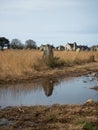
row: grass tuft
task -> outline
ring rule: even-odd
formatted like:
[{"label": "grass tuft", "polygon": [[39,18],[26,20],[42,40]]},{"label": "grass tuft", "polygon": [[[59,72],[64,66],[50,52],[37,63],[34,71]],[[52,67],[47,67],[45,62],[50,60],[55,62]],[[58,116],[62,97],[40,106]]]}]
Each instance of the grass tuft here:
[{"label": "grass tuft", "polygon": [[98,130],[98,127],[94,125],[94,124],[90,122],[86,122],[83,128],[83,130]]}]

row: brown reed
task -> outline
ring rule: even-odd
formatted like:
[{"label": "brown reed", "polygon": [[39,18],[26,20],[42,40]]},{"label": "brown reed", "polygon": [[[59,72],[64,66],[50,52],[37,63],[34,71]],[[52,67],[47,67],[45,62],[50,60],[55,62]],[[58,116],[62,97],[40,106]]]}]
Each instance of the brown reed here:
[{"label": "brown reed", "polygon": [[[48,68],[44,63],[42,59],[43,52],[38,50],[7,50],[3,51],[0,51],[0,78],[3,78],[11,76],[12,77],[22,76],[29,75],[35,72],[36,71],[41,71]],[[58,57],[59,61],[58,62],[64,61],[63,62],[67,63],[67,66],[78,64],[89,63],[87,62],[92,62],[96,59],[98,59],[98,52],[72,52],[58,51],[54,51],[54,57]],[[65,64],[61,64],[59,65],[63,65]],[[92,58],[93,55],[93,60]]]}]

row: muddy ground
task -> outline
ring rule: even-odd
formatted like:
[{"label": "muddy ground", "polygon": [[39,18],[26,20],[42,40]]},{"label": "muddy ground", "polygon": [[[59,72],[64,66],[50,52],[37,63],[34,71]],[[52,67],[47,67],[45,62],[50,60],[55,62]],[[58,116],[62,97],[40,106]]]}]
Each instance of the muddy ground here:
[{"label": "muddy ground", "polygon": [[[91,99],[90,102],[87,102],[82,105],[59,105],[47,106],[43,106],[19,107],[14,107],[0,108],[0,130],[98,130],[98,102],[93,102]],[[62,76],[63,77],[67,77],[84,75],[89,73],[96,72],[98,73],[98,62],[94,62],[96,63],[90,63],[88,64],[71,67],[65,68],[58,68],[51,70],[52,69],[46,71],[38,72],[35,73],[27,77],[23,77],[15,79],[11,79],[10,77],[7,79],[0,79],[0,84],[11,83],[24,82],[22,81],[26,82],[26,80],[32,81],[36,82],[36,80],[39,80],[45,77],[51,77],[56,79]]]},{"label": "muddy ground", "polygon": [[45,106],[41,106],[23,107],[13,107],[5,108],[0,110],[0,130],[98,130],[98,102],[91,102],[93,101],[85,103],[82,105],[61,105]]}]

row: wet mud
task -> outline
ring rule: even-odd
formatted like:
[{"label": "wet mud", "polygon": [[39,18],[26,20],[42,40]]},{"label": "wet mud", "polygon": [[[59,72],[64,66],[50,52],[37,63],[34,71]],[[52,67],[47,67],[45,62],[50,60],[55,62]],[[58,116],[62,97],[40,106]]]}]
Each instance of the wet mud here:
[{"label": "wet mud", "polygon": [[90,100],[82,105],[60,105],[44,106],[40,106],[22,107],[9,107],[1,109],[0,110],[0,130],[51,130],[72,130],[85,130],[84,127],[88,127],[85,124],[89,123],[94,130],[98,130],[98,102],[94,102],[91,100]]}]

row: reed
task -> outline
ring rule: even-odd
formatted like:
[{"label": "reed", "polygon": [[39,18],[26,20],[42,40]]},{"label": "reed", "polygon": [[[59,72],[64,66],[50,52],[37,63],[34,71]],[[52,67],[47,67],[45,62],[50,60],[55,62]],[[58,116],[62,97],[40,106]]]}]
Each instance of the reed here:
[{"label": "reed", "polygon": [[[19,77],[29,75],[35,72],[36,71],[41,71],[48,68],[45,64],[42,59],[43,52],[42,51],[34,50],[6,50],[4,51],[0,51],[0,77],[1,79],[7,77]],[[70,65],[81,64],[85,63],[92,62],[96,59],[98,59],[98,52],[72,52],[58,51],[54,51],[54,57],[57,57],[58,61],[56,60],[57,63],[62,62],[66,64],[59,64],[61,65],[70,66]]]},{"label": "reed", "polygon": [[27,74],[31,74],[34,70],[33,66],[34,64],[35,63],[36,63],[39,58],[42,57],[42,53],[40,51],[24,50],[7,50],[5,51],[0,51],[0,77],[11,76],[15,77],[20,76],[22,76]]},{"label": "reed", "polygon": [[54,55],[55,53],[55,57],[56,56],[63,60],[67,62],[73,62],[77,60],[83,61],[86,60],[84,61],[88,60],[86,61],[90,60],[90,59],[93,55],[96,61],[98,58],[98,52],[89,51],[85,51],[77,52],[71,51],[67,52],[63,51],[55,51]]}]

